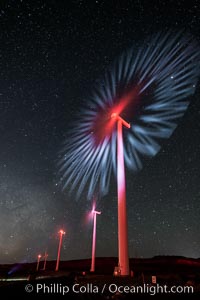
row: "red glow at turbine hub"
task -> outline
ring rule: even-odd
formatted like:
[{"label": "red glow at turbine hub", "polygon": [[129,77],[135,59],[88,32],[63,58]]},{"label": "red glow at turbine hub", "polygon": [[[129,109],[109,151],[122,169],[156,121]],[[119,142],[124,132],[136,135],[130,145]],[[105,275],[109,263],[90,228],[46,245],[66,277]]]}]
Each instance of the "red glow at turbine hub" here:
[{"label": "red glow at turbine hub", "polygon": [[93,212],[95,211],[96,205],[96,201],[94,198],[92,206],[92,210],[87,212],[86,216],[85,217],[85,222],[86,224],[91,222],[93,219]]},{"label": "red glow at turbine hub", "polygon": [[[138,104],[139,96],[138,98],[139,94],[138,92],[139,88],[138,85],[130,90],[116,100],[116,104],[112,107],[108,106],[108,107],[104,109],[100,109],[100,110],[93,123],[91,130],[94,134],[94,138],[95,142],[96,145],[100,144],[106,137],[110,138],[113,132],[116,131],[116,119],[120,114],[123,118],[123,116],[127,119],[133,115],[136,108]],[[129,128],[131,127],[126,125],[129,123],[125,123],[127,124],[122,124]]]},{"label": "red glow at turbine hub", "polygon": [[120,121],[125,127],[130,128],[130,124],[128,123],[118,115],[116,114],[118,113],[112,113],[111,118],[117,121]]},{"label": "red glow at turbine hub", "polygon": [[100,215],[101,213],[101,212],[93,210],[92,213],[94,214],[96,214]]}]

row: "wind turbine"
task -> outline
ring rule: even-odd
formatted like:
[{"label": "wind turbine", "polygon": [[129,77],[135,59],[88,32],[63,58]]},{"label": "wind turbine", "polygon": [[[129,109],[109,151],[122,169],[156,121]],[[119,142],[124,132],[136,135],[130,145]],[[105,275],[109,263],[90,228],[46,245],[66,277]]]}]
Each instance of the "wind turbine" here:
[{"label": "wind turbine", "polygon": [[57,257],[56,267],[55,271],[58,271],[59,267],[60,257],[61,248],[62,244],[63,235],[65,235],[65,232],[61,229],[59,232],[60,237],[59,240],[58,252]]},{"label": "wind turbine", "polygon": [[92,250],[92,254],[91,267],[90,271],[93,272],[95,271],[95,261],[96,245],[96,219],[97,215],[99,215],[102,213],[93,209],[92,211],[93,219],[93,235]]}]

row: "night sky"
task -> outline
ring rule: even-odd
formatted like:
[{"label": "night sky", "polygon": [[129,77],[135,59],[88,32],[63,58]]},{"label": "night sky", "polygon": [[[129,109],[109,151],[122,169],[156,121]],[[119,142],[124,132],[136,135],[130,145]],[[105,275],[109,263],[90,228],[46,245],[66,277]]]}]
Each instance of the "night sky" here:
[{"label": "night sky", "polygon": [[[151,34],[164,30],[181,31],[192,34],[200,43],[200,1],[96,1],[85,1],[81,0],[67,1],[52,0],[46,1],[7,0],[0,3],[0,134],[1,138],[0,149],[0,263],[10,263],[36,260],[37,254],[48,251],[50,259],[56,259],[59,229],[63,228],[66,232],[63,242],[61,258],[67,260],[91,257],[92,223],[88,222],[87,215],[92,206],[84,193],[78,201],[67,190],[63,191],[60,187],[56,162],[70,125],[75,115],[80,112],[94,83],[104,72],[118,55],[129,47],[136,45]],[[200,127],[200,89],[198,84],[196,92],[192,97],[190,106],[171,137],[163,142],[160,152],[145,164],[142,170],[136,174],[126,171],[130,257],[151,257],[157,255],[181,255],[189,257],[200,257],[200,154],[200,141],[199,137]],[[109,193],[97,201],[97,207],[102,213],[97,219],[97,256],[117,256],[117,202],[116,183],[114,178]]]}]

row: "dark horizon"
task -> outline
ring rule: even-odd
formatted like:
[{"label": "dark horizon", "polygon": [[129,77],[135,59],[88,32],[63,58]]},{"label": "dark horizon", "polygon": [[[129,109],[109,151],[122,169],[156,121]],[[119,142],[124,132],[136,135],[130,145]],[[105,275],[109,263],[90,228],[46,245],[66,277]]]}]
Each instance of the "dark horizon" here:
[{"label": "dark horizon", "polygon": [[[199,261],[200,259],[200,257],[195,258],[182,256],[176,255],[155,255],[157,256],[147,257],[129,257],[130,262],[131,261],[135,260],[136,261],[142,261],[160,260],[164,259],[168,260],[172,260],[183,259],[183,261]],[[35,264],[36,266],[37,262],[37,258],[34,262],[34,260],[32,261],[15,262],[7,263],[0,263],[1,266],[10,265],[10,266],[15,265],[27,265],[31,264],[31,265]],[[82,261],[88,261],[91,263],[92,258],[91,257],[81,258],[80,257],[76,259],[72,259],[66,260],[60,259],[60,264],[67,263]],[[95,261],[101,260],[102,259],[109,260],[109,259],[118,261],[118,256],[96,256]],[[53,262],[56,266],[56,258],[51,258],[53,259],[47,259],[47,263],[48,263],[52,264]],[[42,266],[44,262],[44,258],[41,258],[40,263]]]}]

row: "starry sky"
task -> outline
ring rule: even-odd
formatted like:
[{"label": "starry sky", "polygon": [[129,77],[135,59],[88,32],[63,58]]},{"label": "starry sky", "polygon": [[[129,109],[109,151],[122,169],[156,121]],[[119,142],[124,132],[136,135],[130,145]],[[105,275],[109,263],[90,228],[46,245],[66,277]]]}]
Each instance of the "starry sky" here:
[{"label": "starry sky", "polygon": [[[56,160],[60,149],[68,131],[68,127],[86,99],[87,92],[91,90],[95,79],[102,75],[115,58],[128,47],[135,45],[151,34],[161,30],[169,30],[189,32],[200,42],[200,1],[142,1],[138,0],[128,1],[93,1],[75,0],[71,1],[51,0],[47,1],[41,0],[1,0],[0,8],[0,155],[0,263],[9,263],[29,261],[35,261],[38,253],[44,253],[47,249],[50,259],[56,259],[59,229],[63,228],[66,232],[63,242],[61,258],[67,260],[91,257],[92,223],[88,221],[87,215],[93,206],[84,195],[77,201],[67,190],[62,191],[58,183]],[[136,176],[127,170],[127,196],[130,257],[151,257],[157,255],[181,255],[189,257],[200,257],[200,237],[199,233],[200,221],[200,141],[199,137],[200,127],[200,89],[198,84],[195,94],[192,98],[190,106],[171,137],[162,143],[162,147],[159,153],[149,161]],[[102,213],[97,219],[97,256],[117,256],[117,201],[116,184],[114,179],[109,193],[97,201],[97,207]]]}]

